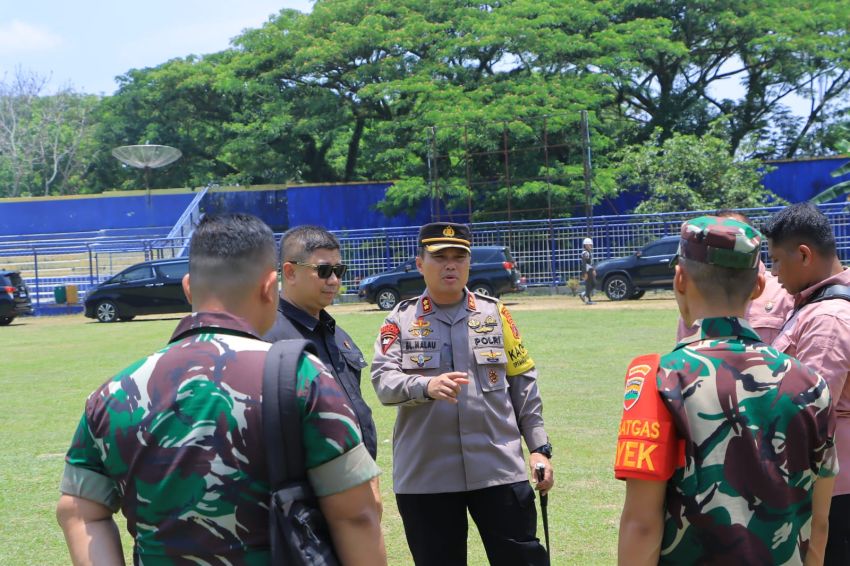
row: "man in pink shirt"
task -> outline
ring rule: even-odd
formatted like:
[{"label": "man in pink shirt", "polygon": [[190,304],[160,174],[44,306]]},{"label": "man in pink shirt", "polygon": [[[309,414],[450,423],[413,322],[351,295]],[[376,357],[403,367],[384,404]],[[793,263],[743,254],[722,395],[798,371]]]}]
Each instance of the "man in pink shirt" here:
[{"label": "man in pink shirt", "polygon": [[[771,344],[780,331],[789,312],[793,309],[794,303],[793,297],[781,286],[777,278],[771,273],[766,271],[764,264],[759,260],[759,273],[765,275],[765,285],[763,293],[751,302],[747,307],[745,318],[750,325],[757,333],[764,343]],[[752,226],[750,219],[742,213],[727,209],[723,209],[716,212],[715,216],[732,218]],[[700,327],[688,328],[680,316],[677,330],[676,339],[677,343],[681,342],[684,338],[699,330]]]},{"label": "man in pink shirt", "polygon": [[835,238],[828,220],[815,206],[808,203],[799,203],[787,207],[773,216],[763,231],[768,240],[768,248],[772,263],[772,272],[787,291],[794,295],[794,310],[772,344],[774,348],[796,358],[823,376],[830,388],[837,418],[835,433],[835,442],[840,466],[831,506],[825,564],[847,566],[850,562],[850,386],[846,380],[850,368],[850,287],[850,271],[843,268],[836,254]]}]

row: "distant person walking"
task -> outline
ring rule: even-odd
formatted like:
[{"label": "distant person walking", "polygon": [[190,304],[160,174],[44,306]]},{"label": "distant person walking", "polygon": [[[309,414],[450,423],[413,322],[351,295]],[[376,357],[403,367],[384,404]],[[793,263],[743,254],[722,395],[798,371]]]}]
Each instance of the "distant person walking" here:
[{"label": "distant person walking", "polygon": [[585,290],[579,296],[582,301],[588,305],[592,305],[596,303],[592,300],[592,295],[595,288],[596,280],[596,271],[593,256],[593,240],[589,237],[583,239],[583,248],[581,252],[581,260]]}]

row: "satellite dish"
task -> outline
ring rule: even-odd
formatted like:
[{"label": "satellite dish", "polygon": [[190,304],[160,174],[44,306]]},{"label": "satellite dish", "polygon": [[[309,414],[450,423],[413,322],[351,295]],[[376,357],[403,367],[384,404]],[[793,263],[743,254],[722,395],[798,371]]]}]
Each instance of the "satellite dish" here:
[{"label": "satellite dish", "polygon": [[119,160],[127,165],[144,170],[144,174],[145,186],[150,200],[150,188],[149,177],[152,169],[160,168],[175,162],[183,155],[179,149],[170,146],[146,144],[144,145],[130,145],[117,147],[112,150],[112,155]]}]

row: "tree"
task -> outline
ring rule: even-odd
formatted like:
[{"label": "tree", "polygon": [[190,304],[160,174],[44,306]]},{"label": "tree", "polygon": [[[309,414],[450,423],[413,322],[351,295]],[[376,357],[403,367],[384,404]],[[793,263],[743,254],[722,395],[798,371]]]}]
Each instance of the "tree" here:
[{"label": "tree", "polygon": [[0,81],[0,175],[8,179],[8,189],[0,191],[3,196],[15,196],[34,194],[60,194],[77,192],[80,188],[76,181],[84,166],[87,156],[81,154],[81,149],[88,148],[91,131],[91,113],[98,101],[97,97],[76,93],[68,86],[53,94],[44,94],[48,83],[46,78],[19,68],[12,77],[7,77]]},{"label": "tree", "polygon": [[[676,132],[701,134],[707,131],[710,122],[721,115],[729,116],[730,150],[734,152],[749,138],[753,138],[752,149],[762,155],[793,157],[813,128],[819,124],[834,105],[846,104],[847,88],[850,84],[850,36],[846,32],[846,22],[850,20],[850,0],[819,0],[790,4],[781,0],[722,0],[698,3],[682,1],[658,2],[651,0],[618,0],[608,3],[608,25],[591,35],[604,49],[595,61],[601,72],[611,77],[624,115],[645,125],[644,138],[659,127],[664,137]],[[802,119],[793,117],[786,106],[790,95],[804,96],[810,103],[807,116]],[[724,81],[739,82],[745,93],[738,99],[720,96],[716,87]],[[779,123],[781,136],[777,139],[773,128]]]},{"label": "tree", "polygon": [[750,208],[781,204],[782,200],[761,185],[760,180],[767,171],[758,161],[736,158],[730,154],[730,142],[719,137],[716,125],[710,132],[702,136],[675,133],[666,139],[662,139],[661,130],[657,130],[651,139],[640,145],[629,147],[622,151],[620,169],[622,182],[644,190],[648,197],[634,210],[639,214],[727,208]]}]

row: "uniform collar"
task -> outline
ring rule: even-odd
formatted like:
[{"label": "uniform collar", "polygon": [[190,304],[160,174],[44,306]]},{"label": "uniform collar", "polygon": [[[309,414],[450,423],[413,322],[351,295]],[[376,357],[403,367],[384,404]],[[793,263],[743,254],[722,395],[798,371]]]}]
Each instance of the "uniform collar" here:
[{"label": "uniform collar", "polygon": [[725,338],[740,338],[757,341],[761,341],[760,336],[756,333],[745,319],[736,317],[714,317],[697,320],[691,328],[691,334],[682,338],[677,345],[676,350],[692,343],[704,340],[711,340]]},{"label": "uniform collar", "polygon": [[174,342],[192,334],[196,334],[206,330],[214,333],[218,332],[232,334],[245,335],[253,338],[260,339],[253,327],[243,318],[224,312],[195,312],[183,318],[178,324],[169,341]]},{"label": "uniform collar", "polygon": [[844,268],[841,272],[819,282],[814,284],[800,292],[794,295],[794,304],[796,309],[806,304],[816,292],[826,286],[835,284],[846,285],[850,285],[850,270]]},{"label": "uniform collar", "polygon": [[[420,297],[417,302],[416,311],[416,316],[419,317],[425,316],[435,312],[436,305],[435,304],[426,290]],[[478,312],[477,304],[477,300],[474,294],[467,289],[464,289],[464,297],[461,301],[465,301],[465,307],[468,312]]]},{"label": "uniform collar", "polygon": [[334,333],[335,329],[335,320],[323,308],[320,312],[318,320],[292,303],[281,297],[279,302],[278,309],[285,317],[296,322],[313,333],[319,325],[325,327],[329,332]]}]

